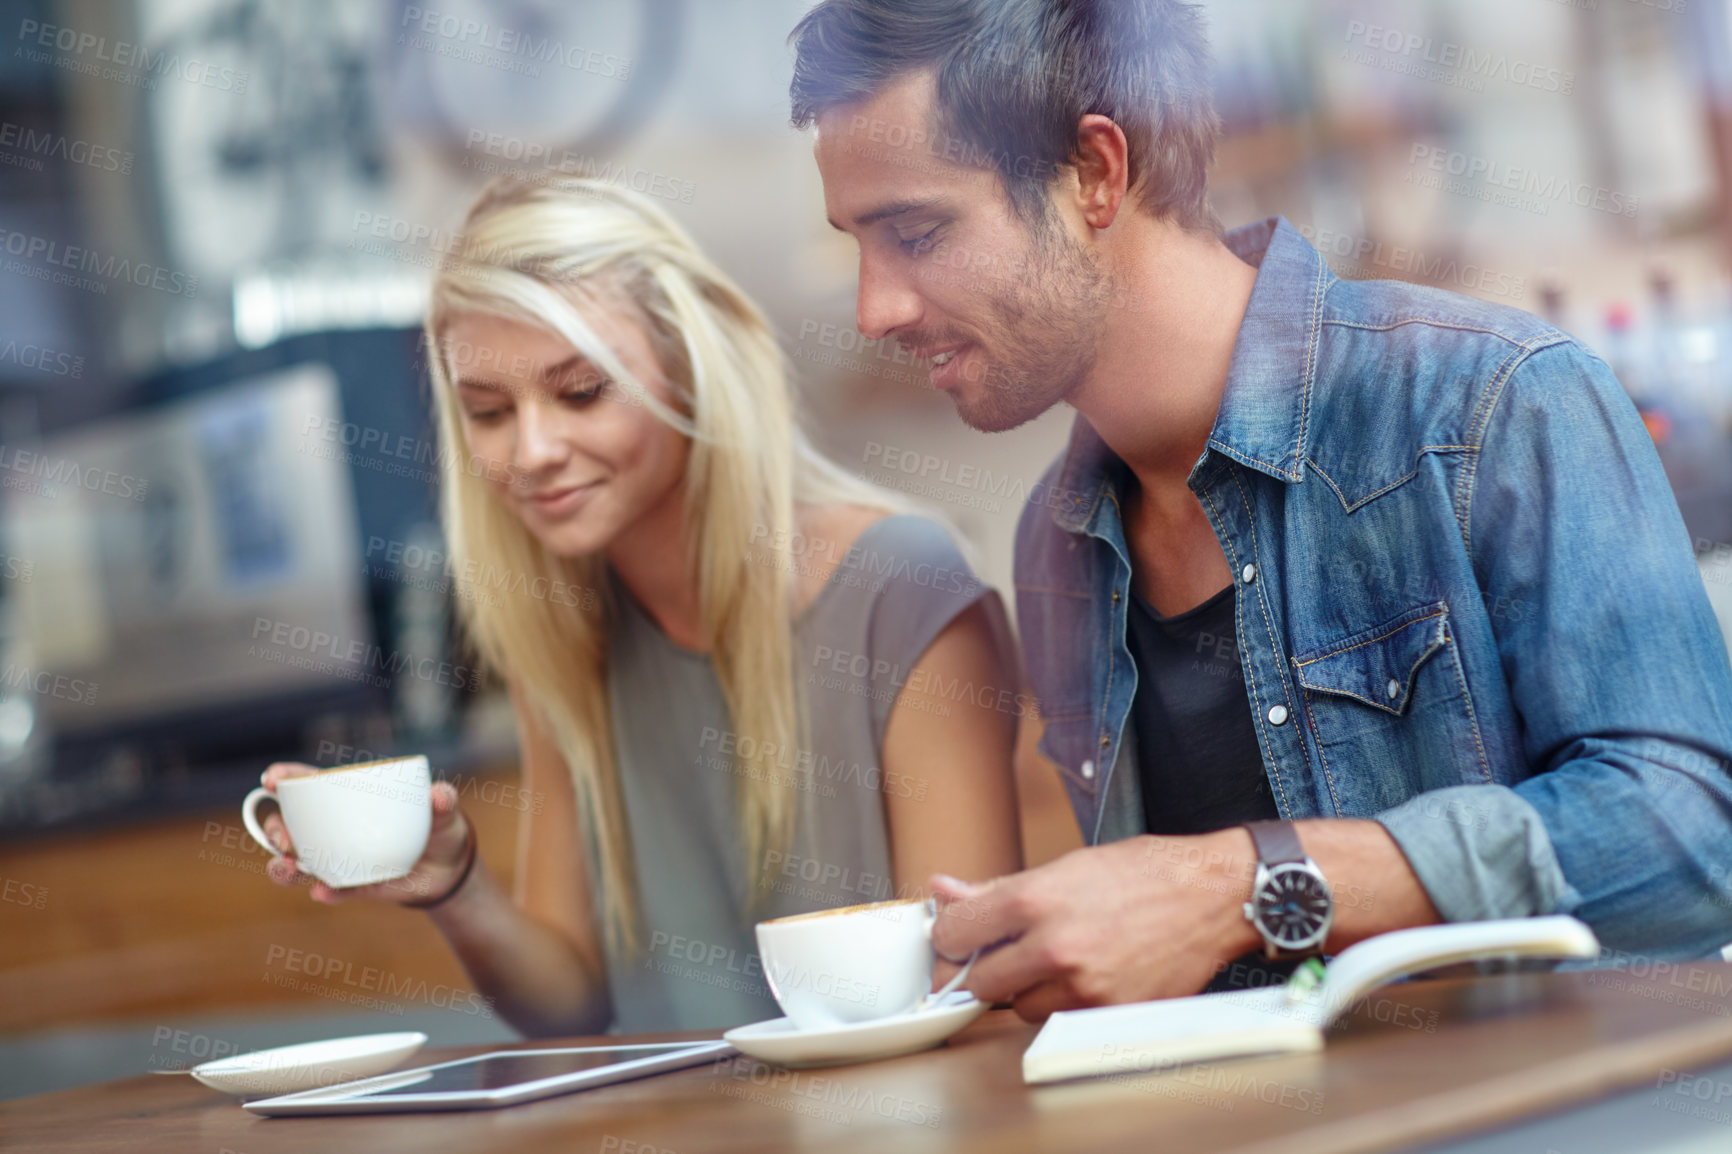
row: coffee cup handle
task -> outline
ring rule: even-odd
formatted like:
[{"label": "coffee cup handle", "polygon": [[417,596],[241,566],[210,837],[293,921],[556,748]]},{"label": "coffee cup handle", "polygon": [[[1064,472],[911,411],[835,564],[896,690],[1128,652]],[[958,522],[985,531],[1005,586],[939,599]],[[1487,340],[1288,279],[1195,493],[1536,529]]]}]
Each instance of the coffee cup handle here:
[{"label": "coffee cup handle", "polygon": [[281,852],[270,842],[257,819],[255,811],[259,802],[266,800],[277,801],[276,794],[262,786],[252,790],[243,802],[242,813],[243,823],[248,833],[268,852],[274,856],[279,856]]},{"label": "coffee cup handle", "polygon": [[[971,954],[969,958],[956,975],[941,988],[928,994],[922,1001],[921,1005],[932,1005],[962,986],[981,951],[978,947]],[[929,939],[936,920],[937,910],[936,898],[929,897],[926,902],[925,915],[925,929]]]},{"label": "coffee cup handle", "polygon": [[928,1003],[935,1003],[956,990],[964,983],[973,965],[979,956],[980,950],[977,948],[956,975],[942,987],[928,995],[927,999]]}]

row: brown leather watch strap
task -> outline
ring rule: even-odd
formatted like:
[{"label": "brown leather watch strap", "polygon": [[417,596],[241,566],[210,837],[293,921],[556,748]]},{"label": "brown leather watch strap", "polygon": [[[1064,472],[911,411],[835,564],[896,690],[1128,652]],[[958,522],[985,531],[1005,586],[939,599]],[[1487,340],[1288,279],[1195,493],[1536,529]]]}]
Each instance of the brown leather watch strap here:
[{"label": "brown leather watch strap", "polygon": [[1260,861],[1267,866],[1288,862],[1304,862],[1307,856],[1293,822],[1287,820],[1248,822],[1244,826],[1249,832]]}]

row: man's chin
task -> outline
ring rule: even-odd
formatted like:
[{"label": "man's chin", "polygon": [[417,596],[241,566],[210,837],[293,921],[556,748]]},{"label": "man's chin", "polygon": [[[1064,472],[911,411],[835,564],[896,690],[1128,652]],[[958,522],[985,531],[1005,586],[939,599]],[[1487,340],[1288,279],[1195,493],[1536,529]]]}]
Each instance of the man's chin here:
[{"label": "man's chin", "polygon": [[971,430],[987,433],[996,433],[1010,431],[1038,417],[1055,402],[1043,404],[1026,400],[1018,401],[987,391],[982,394],[970,397],[958,392],[952,394],[958,416]]}]

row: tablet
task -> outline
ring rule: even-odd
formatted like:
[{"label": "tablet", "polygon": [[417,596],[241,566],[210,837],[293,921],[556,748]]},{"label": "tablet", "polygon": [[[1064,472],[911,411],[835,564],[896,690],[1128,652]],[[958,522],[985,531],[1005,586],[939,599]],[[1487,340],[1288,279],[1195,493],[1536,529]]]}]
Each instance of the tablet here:
[{"label": "tablet", "polygon": [[279,1116],[470,1110],[512,1105],[702,1064],[738,1053],[729,1043],[714,1041],[507,1051],[501,1051],[243,1103],[244,1108],[260,1115]]}]

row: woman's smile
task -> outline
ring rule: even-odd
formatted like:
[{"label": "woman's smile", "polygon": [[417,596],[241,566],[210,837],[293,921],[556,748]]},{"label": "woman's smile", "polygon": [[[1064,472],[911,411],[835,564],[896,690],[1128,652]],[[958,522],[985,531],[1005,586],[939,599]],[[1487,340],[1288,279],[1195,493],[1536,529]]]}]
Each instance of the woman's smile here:
[{"label": "woman's smile", "polygon": [[582,509],[605,482],[601,477],[591,481],[575,484],[561,485],[523,495],[523,501],[540,516],[551,518],[562,518]]}]

